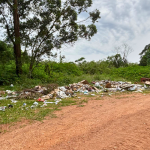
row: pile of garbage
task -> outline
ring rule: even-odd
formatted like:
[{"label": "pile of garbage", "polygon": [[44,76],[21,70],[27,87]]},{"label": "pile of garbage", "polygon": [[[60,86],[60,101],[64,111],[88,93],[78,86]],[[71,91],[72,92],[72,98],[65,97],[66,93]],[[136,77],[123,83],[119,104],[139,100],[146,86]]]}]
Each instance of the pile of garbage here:
[{"label": "pile of garbage", "polygon": [[[126,91],[130,91],[141,92],[150,86],[150,81],[146,81],[145,84],[141,85],[142,84],[131,84],[131,82],[116,81],[104,80],[98,81],[94,81],[91,83],[85,80],[84,80],[77,83],[69,84],[68,86],[64,86],[58,87],[58,85],[56,84],[51,84],[44,86],[36,86],[32,89],[26,89],[20,92],[17,92],[9,90],[4,91],[0,91],[0,100],[9,99],[13,102],[11,103],[16,103],[17,101],[15,100],[20,99],[34,99],[36,100],[31,107],[32,108],[38,106],[38,102],[43,102],[43,103],[42,107],[47,106],[48,103],[53,103],[57,105],[61,100],[62,99],[70,97],[75,97],[77,96],[76,93],[82,93],[86,95],[90,94],[89,93],[94,96],[96,94],[90,93],[93,92],[99,93],[102,92],[115,92],[119,91],[121,92]],[[0,110],[5,110],[6,105],[2,107],[0,107]],[[46,101],[51,99],[55,99],[54,101],[50,102]],[[5,94],[7,94],[7,96],[5,97],[1,96]],[[26,105],[25,103],[24,106]]]},{"label": "pile of garbage", "polygon": [[109,91],[114,92],[119,91],[123,92],[124,91],[132,91],[141,92],[147,88],[149,87],[145,84],[144,85],[144,86],[140,84],[131,84],[131,82],[116,81],[102,80],[103,81],[91,82],[93,83],[95,87],[102,89],[105,91]]},{"label": "pile of garbage", "polygon": [[[32,89],[26,89],[20,92],[10,91],[12,90],[0,91],[0,99],[8,99],[12,98],[17,99],[37,99],[37,101],[42,101],[50,99],[56,99],[54,98],[61,99],[69,97],[73,97],[76,96],[76,93],[90,94],[88,93],[92,92],[97,92],[95,93],[104,92],[111,92],[122,91],[120,92],[127,91],[134,91],[141,92],[145,89],[149,87],[150,83],[149,81],[146,81],[144,85],[138,84],[131,84],[131,82],[116,81],[104,80],[98,81],[94,81],[90,84],[88,81],[84,80],[77,83],[69,84],[68,86],[64,86],[58,87],[58,85],[54,84],[49,84],[49,86],[36,86]],[[5,97],[1,97],[2,94],[7,94],[7,96]]]}]

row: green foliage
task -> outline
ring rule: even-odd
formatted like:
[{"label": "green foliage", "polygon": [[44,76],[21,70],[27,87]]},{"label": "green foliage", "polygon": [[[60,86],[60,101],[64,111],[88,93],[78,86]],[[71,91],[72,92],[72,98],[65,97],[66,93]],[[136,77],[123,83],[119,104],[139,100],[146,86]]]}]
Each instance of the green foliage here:
[{"label": "green foliage", "polygon": [[142,53],[143,55],[141,57],[140,64],[141,66],[145,66],[150,65],[150,46],[146,51]]},{"label": "green foliage", "polygon": [[5,63],[5,69],[3,65],[4,64],[0,64],[0,85],[5,85],[13,83],[16,79],[17,77],[15,73],[15,65],[14,61],[9,61],[9,64],[6,65]]},{"label": "green foliage", "polygon": [[124,63],[123,59],[120,54],[117,54],[113,56],[109,56],[108,55],[107,60],[109,63],[110,64],[117,68],[122,67],[120,66],[125,66],[128,64]]},{"label": "green foliage", "polygon": [[78,64],[79,68],[86,74],[92,74],[90,75],[98,74],[109,73],[111,68],[113,67],[108,61],[102,60],[104,61],[99,61],[95,62],[95,61],[88,62],[84,61],[84,62]]},{"label": "green foliage", "polygon": [[[24,59],[22,67],[23,73],[20,77],[17,77],[15,71],[15,63],[13,55],[12,47],[8,45],[3,42],[0,42],[0,51],[2,55],[0,57],[5,59],[4,60],[0,59],[0,85],[9,85],[7,86],[8,90],[10,88],[10,84],[14,84],[15,85],[14,90],[21,90],[24,88],[31,88],[35,86],[35,85],[44,84],[55,83],[59,85],[67,85],[71,83],[78,82],[85,79],[86,80],[90,82],[96,80],[103,80],[107,79],[114,80],[129,80],[134,82],[136,81],[140,81],[141,76],[142,77],[150,77],[150,69],[148,66],[142,67],[144,66],[139,66],[136,64],[132,64],[128,63],[128,67],[122,63],[125,63],[119,53],[113,56],[108,57],[106,60],[100,60],[96,62],[95,61],[87,62],[84,57],[82,57],[75,62],[77,63],[69,62],[58,62],[60,63],[53,61],[40,61],[37,65],[33,65],[34,70],[33,68],[32,76],[29,75],[29,69],[30,65],[29,61],[31,58],[26,52],[22,52],[22,58]],[[143,56],[143,60],[146,56],[146,65],[150,64],[149,63],[150,57],[150,50],[148,49]],[[8,55],[10,59],[8,59],[7,55]]]},{"label": "green foliage", "polygon": [[[100,18],[100,13],[97,9],[91,12],[88,12],[89,8],[92,4],[92,0],[81,0],[71,1],[67,0],[63,1],[59,0],[45,0],[41,1],[33,0],[18,0],[16,5],[15,2],[17,1],[0,1],[0,22],[7,33],[7,41],[14,43],[14,50],[16,55],[18,59],[16,62],[20,61],[18,51],[15,51],[19,45],[24,46],[25,48],[25,52],[27,52],[31,55],[30,60],[30,65],[29,69],[30,73],[30,76],[32,76],[33,68],[36,63],[40,60],[42,56],[53,56],[52,49],[60,49],[63,44],[72,44],[80,38],[84,38],[88,40],[98,32],[94,23]],[[91,20],[91,24],[86,25],[83,23],[84,21],[77,22],[79,15],[83,12],[88,13],[88,17],[84,19],[88,19]],[[20,15],[18,19],[14,19],[18,16],[16,15]],[[16,37],[17,34],[20,37]],[[21,63],[19,63],[19,64],[21,68]],[[16,25],[21,25],[14,27]],[[18,40],[16,43],[16,39]],[[3,10],[6,9],[7,11]]]},{"label": "green foliage", "polygon": [[119,68],[116,68],[112,69],[111,74],[114,75],[127,79],[127,80],[135,82],[140,81],[140,77],[141,78],[143,77],[150,78],[150,69],[147,65],[146,67],[142,66],[135,65],[133,66],[132,64],[132,66],[121,68],[123,67]]},{"label": "green foliage", "polygon": [[7,45],[5,42],[1,41],[0,42],[0,62],[3,66],[4,68],[5,66],[5,64],[9,64],[11,60],[14,60],[13,49],[11,45]]}]

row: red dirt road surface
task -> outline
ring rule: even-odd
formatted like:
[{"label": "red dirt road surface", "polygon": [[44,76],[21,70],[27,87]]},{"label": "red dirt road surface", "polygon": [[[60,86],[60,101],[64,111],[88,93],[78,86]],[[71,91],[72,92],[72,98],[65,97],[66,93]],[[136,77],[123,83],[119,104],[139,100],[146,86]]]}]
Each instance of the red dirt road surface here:
[{"label": "red dirt road surface", "polygon": [[47,119],[42,122],[36,122],[25,126],[21,128],[17,128],[15,129],[0,135],[0,149],[3,150],[68,150],[150,150],[150,94],[145,95],[140,93],[135,93],[133,94],[124,94],[119,96],[105,97],[100,100],[93,100],[97,98],[95,97],[90,100],[86,103],[84,107],[78,107],[75,105],[71,106],[63,107],[61,111],[56,112],[58,117],[56,118]]}]

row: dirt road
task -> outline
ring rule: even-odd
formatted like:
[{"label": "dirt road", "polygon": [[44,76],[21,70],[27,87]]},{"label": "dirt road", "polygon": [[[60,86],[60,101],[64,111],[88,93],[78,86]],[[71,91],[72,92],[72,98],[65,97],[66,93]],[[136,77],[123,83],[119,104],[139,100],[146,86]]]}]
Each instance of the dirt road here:
[{"label": "dirt road", "polygon": [[36,122],[28,125],[0,135],[0,149],[3,150],[43,150],[150,150],[150,94],[145,95],[138,93],[126,95],[124,94],[119,96],[105,97],[101,100],[96,100],[95,101],[93,97],[84,107],[77,107],[76,105],[65,107],[60,111],[56,112],[57,118],[47,119],[42,122]]}]

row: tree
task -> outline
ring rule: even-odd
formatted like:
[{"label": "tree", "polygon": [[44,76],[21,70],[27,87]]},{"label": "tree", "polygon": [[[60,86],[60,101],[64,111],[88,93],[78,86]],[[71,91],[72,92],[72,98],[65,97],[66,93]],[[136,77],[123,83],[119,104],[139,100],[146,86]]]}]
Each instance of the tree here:
[{"label": "tree", "polygon": [[[89,12],[89,17],[82,21],[78,21],[78,16],[83,12],[87,12],[87,10],[92,4],[92,0],[52,0],[18,0],[18,7],[14,4],[17,0],[1,0],[0,2],[1,6],[0,11],[1,9],[1,16],[3,24],[7,30],[8,40],[14,43],[14,49],[17,49],[16,43],[21,43],[21,44],[31,57],[30,62],[30,74],[32,73],[34,64],[40,60],[44,56],[48,56],[52,55],[52,49],[60,49],[63,44],[72,44],[80,38],[84,38],[90,40],[92,36],[98,32],[94,23],[100,18],[100,14],[99,10],[94,10],[96,11]],[[12,23],[12,16],[14,16],[14,23],[17,19],[20,31],[20,36],[14,32],[17,27],[15,29]],[[81,23],[86,20],[91,18],[92,24],[86,25]],[[2,8],[7,8],[10,15],[6,14],[6,11]],[[19,18],[16,19],[15,17],[15,12]],[[14,42],[13,39],[17,40],[17,42]],[[9,18],[9,23],[7,22]],[[18,9],[18,14],[17,12]]]},{"label": "tree", "polygon": [[112,65],[117,68],[118,68],[124,65],[124,62],[120,54],[115,54],[117,55],[109,56],[107,58],[108,63]]},{"label": "tree", "polygon": [[146,45],[145,47],[139,55],[141,55],[140,60],[140,64],[138,65],[145,66],[150,65],[150,44]]},{"label": "tree", "polygon": [[5,64],[7,64],[12,60],[14,60],[13,49],[11,45],[7,45],[5,42],[1,41],[0,42],[0,63],[2,64],[3,70],[5,68]]},{"label": "tree", "polygon": [[150,44],[146,45],[145,47],[139,55],[143,56],[141,55],[144,55],[148,50],[149,52],[150,46]]},{"label": "tree", "polygon": [[120,54],[122,58],[122,60],[125,66],[126,65],[128,64],[128,62],[127,58],[130,53],[134,51],[133,50],[128,44],[124,43],[122,45],[115,47],[114,51],[116,54]]},{"label": "tree", "polygon": [[[9,40],[13,43],[14,49],[14,53],[16,64],[16,74],[18,75],[22,73],[22,69],[21,56],[21,52],[20,39],[19,22],[18,5],[18,1],[16,0],[0,0],[0,21],[1,19],[0,24],[1,22],[4,26],[7,32]],[[11,15],[8,14],[10,13]]]},{"label": "tree", "polygon": [[87,61],[84,59],[86,58],[82,57],[77,60],[74,61],[78,63],[80,64]]}]

